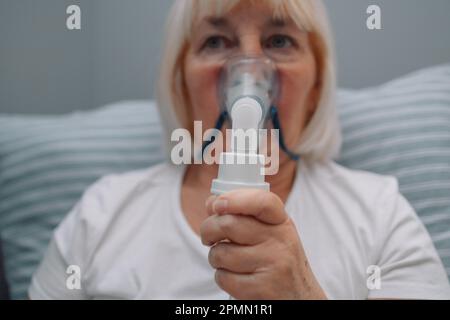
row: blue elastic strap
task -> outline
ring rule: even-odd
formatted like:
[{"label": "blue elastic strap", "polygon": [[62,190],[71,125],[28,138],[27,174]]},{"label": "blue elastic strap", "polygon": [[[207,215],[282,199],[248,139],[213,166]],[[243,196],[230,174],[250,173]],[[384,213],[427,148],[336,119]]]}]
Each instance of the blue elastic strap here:
[{"label": "blue elastic strap", "polygon": [[[219,117],[214,128],[220,131],[228,117],[228,113],[227,111],[223,111],[219,116]],[[215,141],[216,137],[217,136],[212,135],[208,141],[205,141],[202,147],[202,155],[203,155],[207,147]]]},{"label": "blue elastic strap", "polygon": [[[280,147],[292,160],[296,161],[300,160],[300,155],[288,149],[285,143],[281,126],[278,115],[278,109],[274,105],[270,109],[270,115],[273,125],[274,129],[279,129],[279,143]],[[228,117],[228,111],[223,111],[219,116],[214,129],[221,130],[224,124]],[[214,135],[207,141],[205,141],[202,147],[202,156],[205,151],[207,147],[215,141],[216,137]]]},{"label": "blue elastic strap", "polygon": [[300,160],[300,155],[288,149],[285,143],[281,126],[279,119],[278,113],[278,109],[274,106],[271,106],[270,110],[270,114],[272,121],[274,129],[278,129],[279,131],[279,143],[280,147],[292,160],[296,161]]}]

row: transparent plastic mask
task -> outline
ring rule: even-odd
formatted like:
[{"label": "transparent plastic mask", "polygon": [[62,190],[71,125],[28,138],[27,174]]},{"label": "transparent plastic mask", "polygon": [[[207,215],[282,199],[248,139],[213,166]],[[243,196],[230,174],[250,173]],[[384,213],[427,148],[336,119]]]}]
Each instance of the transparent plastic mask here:
[{"label": "transparent plastic mask", "polygon": [[[218,89],[218,95],[221,111],[216,123],[215,129],[220,130],[226,121],[230,121],[231,127],[234,127],[230,115],[235,104],[239,100],[243,98],[251,98],[257,101],[261,107],[261,120],[258,125],[258,129],[269,129],[269,123],[271,123],[273,129],[279,130],[278,141],[280,147],[291,159],[297,161],[301,156],[288,148],[285,144],[277,107],[280,91],[280,78],[275,64],[271,59],[264,56],[247,56],[235,56],[227,60],[223,66],[221,71]],[[202,151],[204,151],[214,139],[214,137],[203,145]]]},{"label": "transparent plastic mask", "polygon": [[231,115],[231,109],[235,103],[239,99],[247,97],[255,99],[260,105],[262,109],[262,119],[259,128],[264,127],[269,116],[270,107],[275,104],[279,94],[279,87],[277,70],[273,62],[265,56],[235,56],[227,61],[224,66],[221,73],[219,89],[219,99],[222,112],[226,111]]}]

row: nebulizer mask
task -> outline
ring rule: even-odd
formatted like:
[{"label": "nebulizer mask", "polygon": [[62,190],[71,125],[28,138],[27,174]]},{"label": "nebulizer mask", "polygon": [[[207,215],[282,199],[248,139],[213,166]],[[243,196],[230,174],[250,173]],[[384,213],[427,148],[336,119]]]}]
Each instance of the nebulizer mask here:
[{"label": "nebulizer mask", "polygon": [[[237,189],[250,188],[269,190],[270,186],[264,180],[264,168],[265,160],[263,155],[258,154],[259,136],[261,129],[267,129],[271,124],[273,129],[278,130],[278,146],[294,160],[298,160],[299,156],[288,149],[284,142],[276,105],[280,92],[279,75],[275,64],[272,59],[265,56],[234,56],[226,61],[221,71],[218,89],[218,96],[220,103],[221,112],[216,124],[216,129],[220,130],[226,121],[230,122],[232,132],[231,139],[231,150],[221,153],[218,178],[212,181],[211,193],[218,195]],[[208,143],[204,145],[203,151],[208,147]]]}]

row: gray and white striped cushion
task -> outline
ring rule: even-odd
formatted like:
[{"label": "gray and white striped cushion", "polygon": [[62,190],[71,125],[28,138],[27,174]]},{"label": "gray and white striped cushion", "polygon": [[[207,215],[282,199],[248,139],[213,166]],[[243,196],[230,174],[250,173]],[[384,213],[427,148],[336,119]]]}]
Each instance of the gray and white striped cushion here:
[{"label": "gray and white striped cushion", "polygon": [[339,162],[347,167],[396,176],[399,181],[401,191],[414,207],[427,228],[446,267],[447,273],[450,277],[450,64],[419,71],[375,88],[357,91],[341,91],[339,97],[339,109],[344,139],[343,149]]},{"label": "gray and white striped cushion", "polygon": [[86,188],[101,176],[115,172],[122,172],[147,167],[162,160],[161,143],[161,131],[157,111],[153,103],[129,101],[112,105],[94,111],[82,112],[60,116],[38,116],[0,115],[0,234],[3,244],[5,260],[5,271],[10,287],[11,298],[25,298],[31,276],[38,264],[49,241],[53,230],[79,199]]}]

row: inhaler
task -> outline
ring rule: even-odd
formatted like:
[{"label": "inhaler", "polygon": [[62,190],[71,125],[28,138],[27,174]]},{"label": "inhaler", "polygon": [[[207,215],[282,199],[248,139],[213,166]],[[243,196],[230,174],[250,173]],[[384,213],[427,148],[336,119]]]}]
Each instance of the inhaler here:
[{"label": "inhaler", "polygon": [[265,159],[263,155],[258,154],[259,138],[260,129],[265,128],[268,121],[271,117],[271,109],[277,98],[279,89],[277,72],[274,63],[266,57],[256,56],[237,56],[227,61],[221,72],[219,88],[219,97],[222,115],[226,114],[231,124],[231,144],[230,151],[221,153],[218,177],[212,182],[211,191],[216,196],[236,189],[249,188],[269,190],[270,186],[264,179],[264,173]]}]

